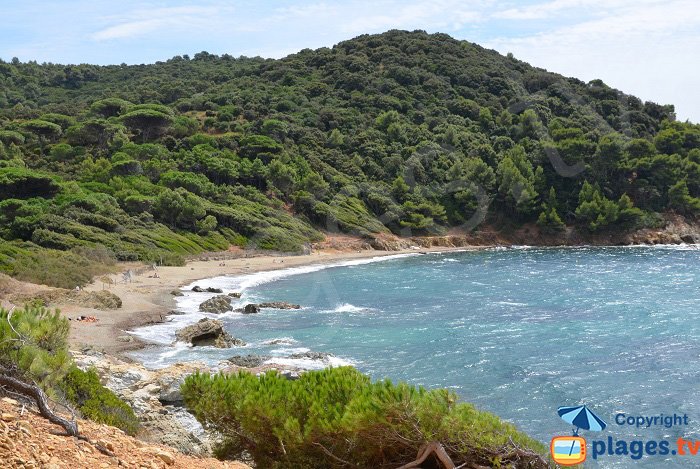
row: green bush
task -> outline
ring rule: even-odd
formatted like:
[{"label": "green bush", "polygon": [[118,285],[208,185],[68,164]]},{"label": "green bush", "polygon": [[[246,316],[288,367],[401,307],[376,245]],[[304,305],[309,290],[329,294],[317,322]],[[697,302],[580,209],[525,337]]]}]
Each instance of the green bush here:
[{"label": "green bush", "polygon": [[251,455],[259,468],[324,468],[345,466],[339,461],[348,461],[355,467],[393,468],[414,460],[422,444],[435,441],[441,443],[456,464],[470,463],[492,467],[509,467],[508,453],[516,446],[533,450],[542,455],[545,451],[544,447],[492,414],[477,410],[470,404],[457,402],[457,396],[446,390],[426,390],[403,383],[393,384],[389,380],[374,382],[353,368],[342,367],[304,373],[299,380],[291,381],[273,371],[259,377],[243,372],[231,375],[194,374],[187,378],[181,388],[186,406],[205,427],[216,432],[221,437],[215,451],[221,458],[239,458],[246,454]]},{"label": "green bush", "polygon": [[44,308],[27,306],[23,309],[10,312],[0,308],[0,368],[27,382],[37,383],[49,396],[55,398],[63,396],[81,412],[83,416],[96,422],[115,426],[130,434],[134,434],[138,428],[138,421],[131,408],[108,389],[102,386],[94,370],[84,372],[74,366],[68,350],[69,321],[57,311],[50,311]]},{"label": "green bush", "polygon": [[60,387],[68,401],[76,407],[84,417],[96,422],[114,426],[131,435],[136,434],[139,424],[138,420],[132,409],[114,393],[102,385],[97,374],[94,370],[83,371],[76,367],[72,367],[64,379],[60,383]]},{"label": "green bush", "polygon": [[21,310],[8,311],[0,308],[0,367],[10,371],[19,378],[31,382],[35,382],[50,395],[59,381],[64,377],[70,366],[71,361],[67,348],[67,341],[69,330],[69,322],[56,311],[50,311],[44,308],[26,307]]}]

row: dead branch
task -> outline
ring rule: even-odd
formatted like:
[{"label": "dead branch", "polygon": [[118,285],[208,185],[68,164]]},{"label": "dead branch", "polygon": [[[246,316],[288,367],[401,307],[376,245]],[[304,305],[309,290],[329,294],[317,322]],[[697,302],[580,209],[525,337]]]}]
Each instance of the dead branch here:
[{"label": "dead branch", "polygon": [[398,468],[399,469],[411,469],[420,467],[431,454],[435,455],[445,469],[455,469],[455,464],[440,443],[434,441],[422,447],[418,452],[417,459],[409,463]]},{"label": "dead branch", "polygon": [[51,422],[64,428],[67,434],[78,438],[79,434],[78,426],[76,421],[70,421],[58,415],[51,410],[48,404],[48,398],[42,389],[35,385],[26,383],[3,372],[4,370],[0,369],[0,385],[8,387],[21,394],[33,398],[37,405],[41,416],[45,418]]},{"label": "dead branch", "polygon": [[343,464],[344,465],[352,467],[357,466],[335,455],[321,444],[322,443],[314,442],[313,444],[320,447],[323,452],[330,457],[339,463]]}]

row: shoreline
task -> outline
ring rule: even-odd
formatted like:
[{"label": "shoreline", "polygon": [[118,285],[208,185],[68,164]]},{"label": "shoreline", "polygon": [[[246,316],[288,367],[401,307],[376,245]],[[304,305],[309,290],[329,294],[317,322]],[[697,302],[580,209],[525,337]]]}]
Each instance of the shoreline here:
[{"label": "shoreline", "polygon": [[[69,341],[71,348],[77,350],[94,349],[130,362],[134,361],[127,353],[149,347],[150,343],[139,339],[128,332],[140,327],[164,322],[175,306],[175,300],[171,292],[196,281],[221,276],[235,276],[312,265],[406,254],[425,254],[435,252],[450,252],[485,249],[493,246],[474,246],[470,247],[436,247],[390,251],[370,250],[352,251],[322,250],[303,255],[257,255],[250,257],[223,258],[232,253],[222,253],[208,260],[193,260],[180,267],[158,267],[158,278],[153,277],[154,271],[150,270],[134,277],[131,283],[105,286],[98,280],[85,287],[84,292],[106,290],[119,296],[123,303],[121,308],[112,310],[101,310],[73,305],[51,305],[60,309],[61,314],[71,319],[71,324]],[[95,317],[98,322],[80,322],[73,320],[81,315]],[[122,264],[121,272],[135,268],[136,264]]]},{"label": "shoreline", "polygon": [[[396,250],[379,250],[369,249],[359,250],[324,248],[309,254],[299,255],[254,253],[248,257],[241,257],[241,251],[211,253],[208,259],[191,260],[179,267],[170,266],[158,267],[158,277],[153,277],[154,270],[144,270],[144,265],[139,263],[121,263],[119,273],[111,276],[113,280],[121,279],[121,272],[128,270],[143,271],[134,277],[130,284],[118,283],[108,286],[97,279],[82,290],[89,292],[108,291],[118,296],[123,301],[119,309],[103,310],[72,304],[55,303],[49,306],[58,309],[71,320],[69,343],[72,350],[96,350],[128,362],[135,362],[128,353],[149,347],[152,343],[141,339],[129,332],[141,327],[165,322],[176,305],[172,291],[197,281],[220,276],[235,276],[319,264],[330,264],[343,261],[409,254],[422,254],[444,252],[475,251],[487,249],[516,247],[516,245],[494,244],[492,245],[435,246]],[[569,245],[555,246],[522,245],[529,248],[632,247],[660,247],[660,245],[607,246],[589,245],[573,246]],[[80,316],[94,316],[97,322],[81,322],[74,320]]]}]

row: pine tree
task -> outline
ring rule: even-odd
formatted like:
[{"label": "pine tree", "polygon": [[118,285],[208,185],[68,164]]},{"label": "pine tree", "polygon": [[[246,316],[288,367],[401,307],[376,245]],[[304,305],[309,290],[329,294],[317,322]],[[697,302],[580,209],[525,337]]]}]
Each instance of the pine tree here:
[{"label": "pine tree", "polygon": [[537,223],[543,231],[552,233],[562,231],[565,227],[565,225],[558,213],[557,208],[557,201],[555,188],[550,187],[548,199],[542,206],[542,211],[538,218]]}]

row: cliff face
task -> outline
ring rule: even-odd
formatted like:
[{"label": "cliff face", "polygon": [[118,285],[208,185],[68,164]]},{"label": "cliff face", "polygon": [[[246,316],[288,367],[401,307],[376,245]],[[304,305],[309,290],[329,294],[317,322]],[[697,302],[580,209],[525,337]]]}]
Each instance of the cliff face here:
[{"label": "cliff face", "polygon": [[[251,469],[247,465],[237,462],[224,462],[211,458],[201,458],[185,455],[170,447],[158,444],[147,443],[126,435],[120,429],[79,419],[79,428],[89,441],[83,441],[75,438],[54,434],[60,428],[51,424],[32,410],[9,398],[3,398],[0,402],[0,467],[5,469],[34,468],[56,469],[69,468],[73,469],[84,468],[88,469],[118,467],[158,469],[169,468],[189,468],[196,467],[204,469],[224,468],[239,469]],[[100,445],[114,456],[109,456],[97,450],[95,445]]]},{"label": "cliff face", "polygon": [[441,247],[451,248],[508,245],[553,246],[576,246],[585,245],[608,246],[675,244],[695,244],[700,242],[700,225],[677,215],[667,214],[664,218],[664,226],[660,228],[649,228],[628,232],[619,232],[615,231],[594,233],[572,227],[568,227],[561,231],[554,233],[543,232],[536,224],[527,224],[511,232],[507,233],[490,226],[485,226],[480,229],[469,232],[460,232],[454,229],[449,235],[402,238],[390,235],[381,235],[361,241],[346,241],[346,245],[336,243],[335,248],[373,249],[388,251],[396,251],[418,247],[422,248]]}]

